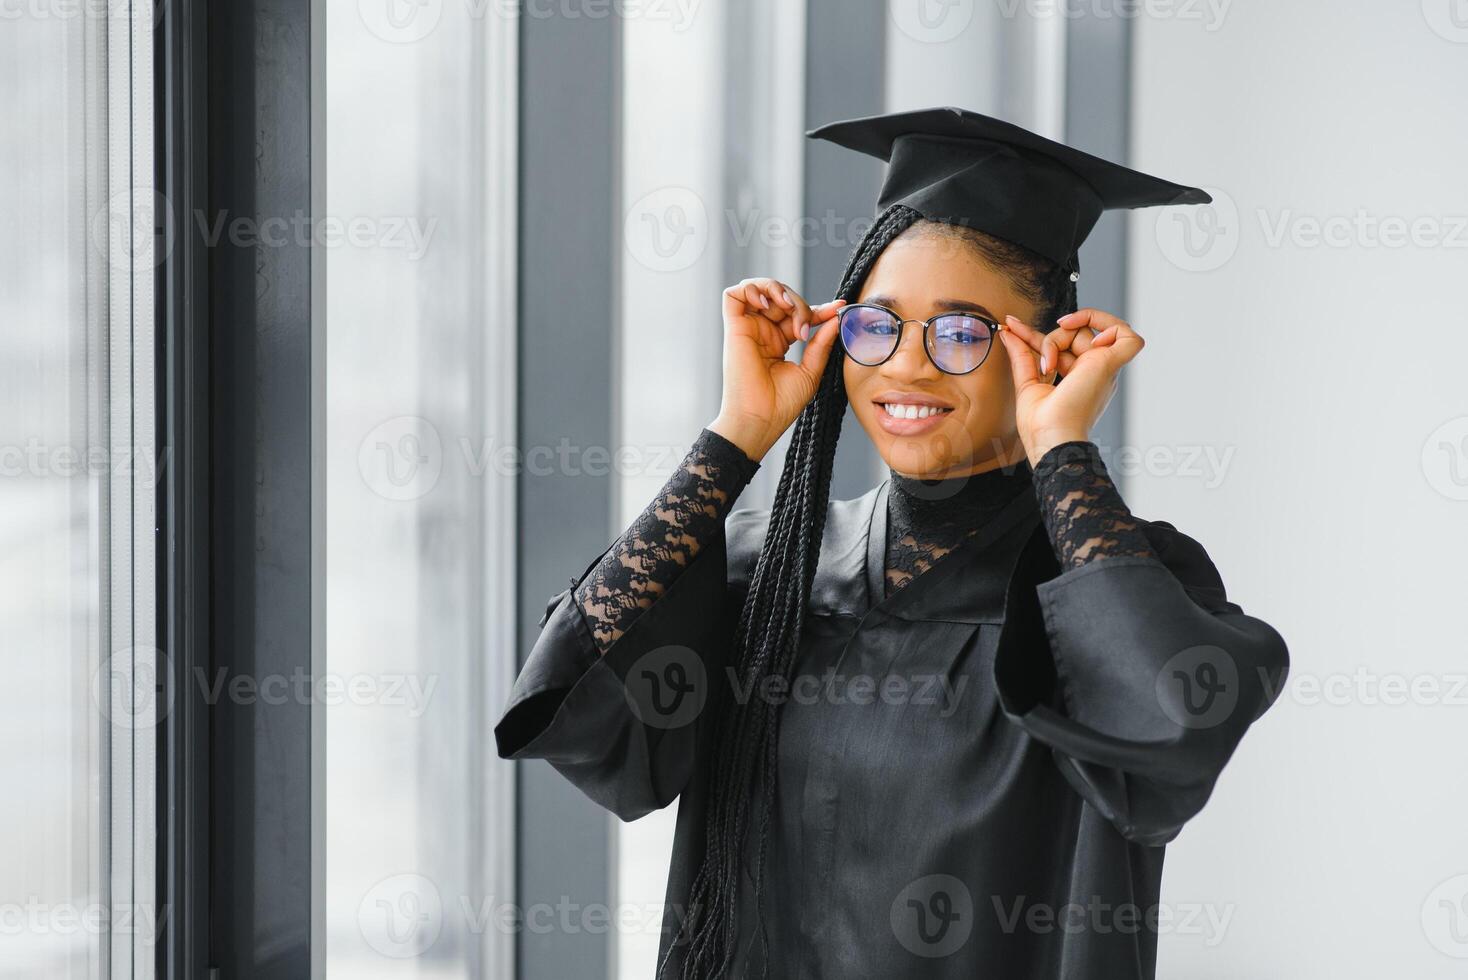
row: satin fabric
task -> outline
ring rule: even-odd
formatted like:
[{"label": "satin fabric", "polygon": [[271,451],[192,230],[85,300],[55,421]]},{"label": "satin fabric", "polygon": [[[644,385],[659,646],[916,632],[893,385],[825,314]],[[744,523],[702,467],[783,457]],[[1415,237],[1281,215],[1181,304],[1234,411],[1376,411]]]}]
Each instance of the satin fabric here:
[{"label": "satin fabric", "polygon": [[[1164,846],[1203,805],[1242,734],[1271,703],[1283,682],[1289,655],[1277,631],[1232,603],[1202,546],[1163,521],[1145,525],[1159,558],[1109,558],[1060,573],[1031,492],[1021,493],[981,531],[889,597],[882,598],[888,482],[857,499],[831,502],[793,684],[761,693],[781,700],[778,781],[771,805],[762,897],[757,908],[752,887],[757,851],[747,846],[733,977],[794,978],[1153,978],[1159,929],[1176,910],[1158,909]],[[769,519],[765,509],[740,509],[728,516],[723,537],[701,551],[664,595],[601,657],[567,590],[551,597],[535,644],[495,732],[502,758],[545,758],[592,799],[628,821],[679,799],[660,962],[683,915],[702,854],[711,737],[720,699],[745,696],[730,670],[730,642]],[[674,950],[665,976],[678,976],[682,947]],[[757,821],[764,801],[757,787],[752,810]]]}]

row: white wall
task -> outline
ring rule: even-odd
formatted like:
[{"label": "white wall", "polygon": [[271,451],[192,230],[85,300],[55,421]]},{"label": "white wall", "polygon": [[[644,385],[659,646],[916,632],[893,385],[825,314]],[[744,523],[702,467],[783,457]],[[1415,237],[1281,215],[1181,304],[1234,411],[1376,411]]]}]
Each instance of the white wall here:
[{"label": "white wall", "polygon": [[[1152,15],[1136,24],[1133,160],[1141,169],[1222,189],[1210,239],[1201,214],[1187,230],[1169,213],[1134,215],[1129,316],[1149,344],[1129,370],[1128,443],[1142,451],[1210,450],[1229,461],[1211,478],[1164,465],[1130,475],[1128,499],[1139,515],[1170,520],[1207,546],[1236,602],[1275,625],[1291,645],[1293,674],[1281,700],[1246,739],[1208,807],[1170,849],[1163,896],[1167,903],[1210,902],[1232,917],[1216,946],[1200,933],[1162,938],[1160,977],[1460,978],[1468,967],[1468,877],[1468,807],[1462,747],[1468,742],[1468,690],[1451,690],[1468,671],[1463,630],[1464,532],[1468,524],[1468,388],[1462,377],[1463,289],[1468,262],[1468,136],[1463,98],[1468,85],[1468,9],[1457,0],[1383,3],[1378,0],[1236,0],[1219,21]],[[1424,240],[1394,247],[1379,231],[1347,229],[1339,246],[1311,242],[1312,221],[1356,216],[1413,223]],[[1399,703],[1387,675],[1442,688]]]},{"label": "white wall", "polygon": [[1067,19],[1041,1],[1003,0],[988,4],[960,0],[938,3],[927,0],[887,0],[885,108],[871,110],[891,112],[950,105],[1003,118],[1052,138],[1061,138],[1064,124],[1064,45]]}]

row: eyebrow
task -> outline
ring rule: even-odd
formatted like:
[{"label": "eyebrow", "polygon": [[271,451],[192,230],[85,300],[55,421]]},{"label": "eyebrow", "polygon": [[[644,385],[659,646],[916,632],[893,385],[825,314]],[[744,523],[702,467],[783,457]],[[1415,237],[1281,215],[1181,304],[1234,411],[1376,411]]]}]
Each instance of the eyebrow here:
[{"label": "eyebrow", "polygon": [[[933,307],[940,312],[963,311],[977,313],[994,320],[998,319],[994,314],[981,304],[966,300],[949,298],[934,300]],[[892,296],[878,295],[862,301],[870,304],[895,309],[896,301]]]}]

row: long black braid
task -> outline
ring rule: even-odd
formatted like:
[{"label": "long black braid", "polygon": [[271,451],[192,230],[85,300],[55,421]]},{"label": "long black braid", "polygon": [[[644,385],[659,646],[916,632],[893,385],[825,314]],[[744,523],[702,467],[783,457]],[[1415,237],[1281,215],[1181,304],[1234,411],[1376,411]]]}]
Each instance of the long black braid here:
[{"label": "long black braid", "polygon": [[[767,533],[750,581],[732,647],[742,691],[765,691],[766,678],[779,677],[788,682],[793,672],[825,524],[833,464],[847,402],[843,373],[844,354],[836,343],[814,397],[797,418],[771,510]],[[691,889],[688,913],[657,974],[661,978],[675,950],[686,944],[682,980],[705,980],[726,977],[734,956],[740,866],[748,834],[754,778],[761,780],[755,889],[756,909],[762,908],[765,848],[775,789],[779,718],[777,700],[755,696],[725,705],[718,723],[705,824],[707,849]],[[927,222],[920,213],[901,204],[885,210],[853,251],[836,297],[854,303],[879,254],[897,237],[915,225],[960,235],[1046,312],[1038,329],[1053,329],[1056,316],[1075,308],[1075,290],[1068,273],[1026,249],[970,229]]]}]

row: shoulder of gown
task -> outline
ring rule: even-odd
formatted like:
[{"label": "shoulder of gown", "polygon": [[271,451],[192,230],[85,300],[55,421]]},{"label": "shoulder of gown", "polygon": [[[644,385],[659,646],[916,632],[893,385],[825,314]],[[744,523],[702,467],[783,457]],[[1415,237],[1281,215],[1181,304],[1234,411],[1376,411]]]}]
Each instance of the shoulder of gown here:
[{"label": "shoulder of gown", "polygon": [[1228,597],[1221,575],[1202,544],[1165,521],[1145,521],[1144,530],[1157,556],[1111,556],[1060,572],[1044,536],[1032,538],[1011,582],[1005,626],[997,644],[994,679],[1006,716],[1053,752],[1058,765],[1077,791],[1129,840],[1153,846],[1170,841],[1203,805],[1245,732],[1276,700],[1288,671],[1289,655],[1284,638],[1268,623],[1247,613]]},{"label": "shoulder of gown", "polygon": [[[807,609],[818,614],[847,613],[861,609],[866,603],[866,564],[873,511],[884,484],[879,483],[858,497],[828,501],[819,559]],[[767,535],[771,513],[770,508],[736,508],[726,519],[727,576],[731,594],[745,594]]]},{"label": "shoulder of gown", "polygon": [[1242,612],[1242,608],[1228,600],[1225,586],[1218,570],[1203,545],[1166,520],[1144,521],[1143,530],[1160,560],[1178,581],[1190,598],[1212,611]]},{"label": "shoulder of gown", "polygon": [[[681,793],[707,740],[710,698],[725,681],[739,612],[769,527],[770,509],[746,507],[729,512],[722,533],[707,543],[657,601],[639,615],[617,641],[600,655],[571,595],[576,585],[600,560],[600,554],[546,603],[540,632],[520,670],[495,731],[498,754],[505,759],[545,759],[591,799],[627,821],[667,805]],[[854,587],[860,587],[870,511],[880,485],[861,497],[829,502],[816,588],[837,599]]]}]

